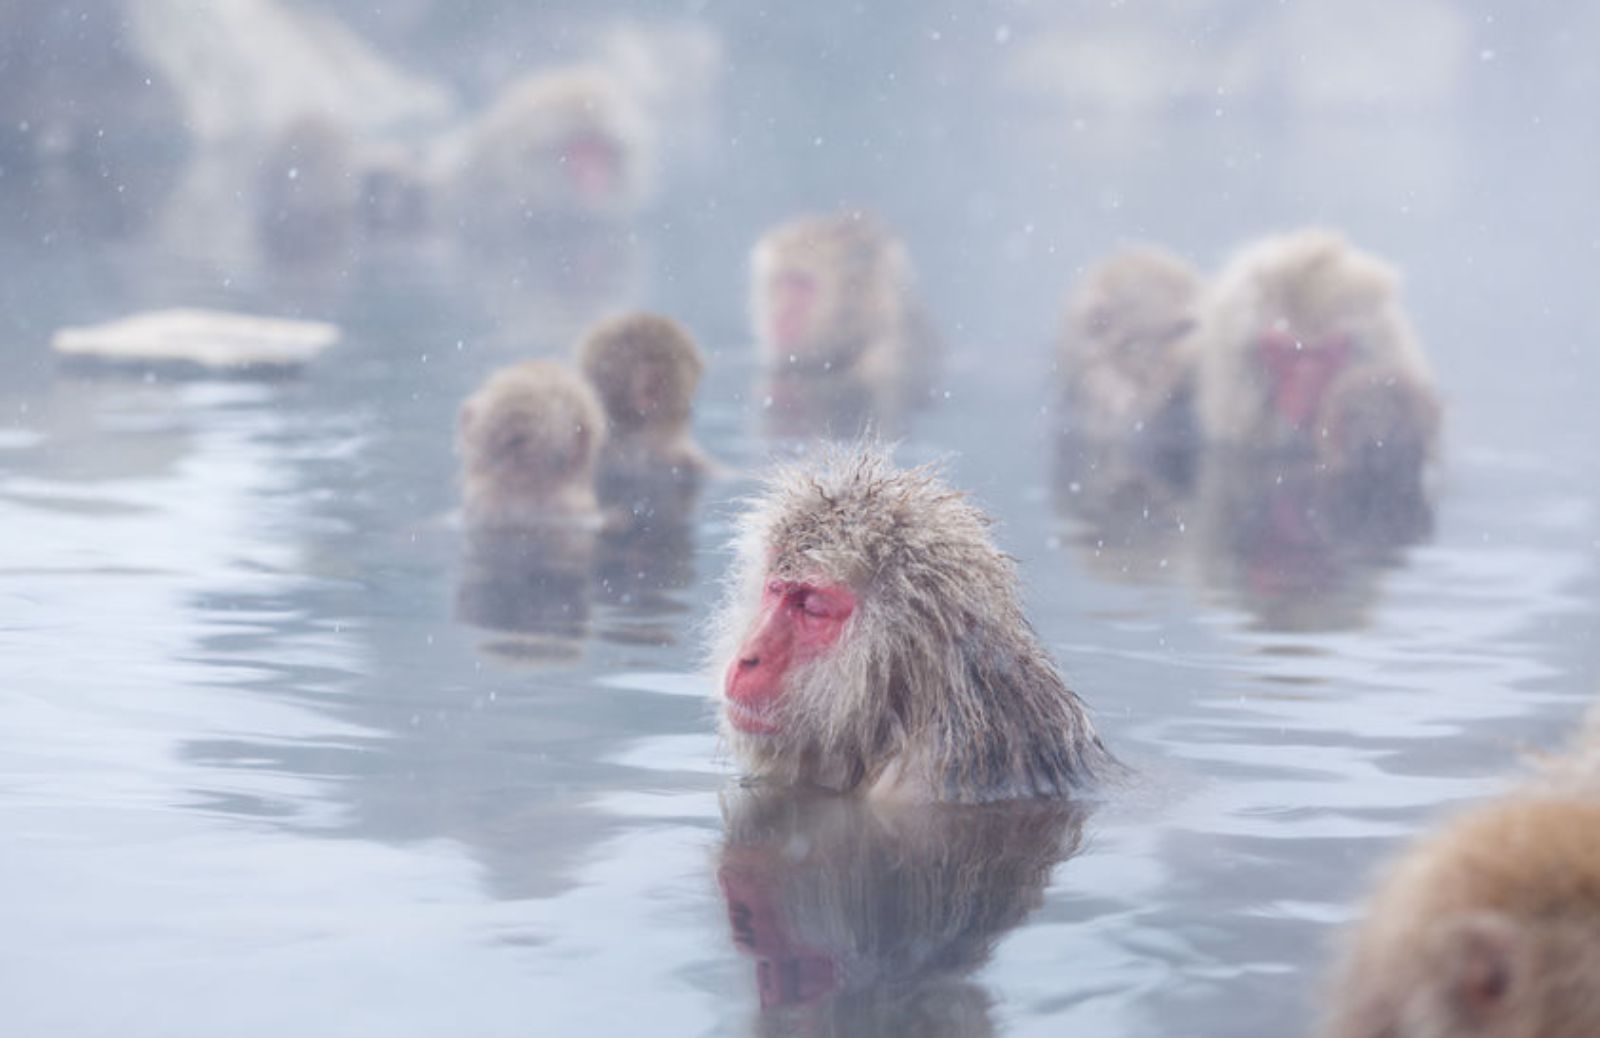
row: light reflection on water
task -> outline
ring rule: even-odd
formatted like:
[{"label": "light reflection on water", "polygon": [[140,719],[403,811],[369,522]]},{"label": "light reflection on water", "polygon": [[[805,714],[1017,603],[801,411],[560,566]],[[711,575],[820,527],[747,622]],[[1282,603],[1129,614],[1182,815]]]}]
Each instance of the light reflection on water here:
[{"label": "light reflection on water", "polygon": [[[977,205],[962,166],[922,184],[927,198],[885,197],[913,241],[954,350],[951,397],[913,423],[900,457],[939,458],[1001,518],[1000,540],[1023,561],[1033,620],[1140,780],[1010,861],[970,853],[991,835],[925,817],[887,819],[840,804],[750,807],[727,789],[733,770],[712,729],[697,628],[716,595],[741,476],[709,486],[689,526],[651,546],[608,545],[571,581],[524,581],[483,598],[451,524],[453,408],[485,371],[522,351],[558,353],[582,323],[621,299],[687,313],[713,358],[698,425],[711,451],[747,473],[772,450],[741,328],[741,250],[779,207],[768,197],[618,242],[582,242],[574,264],[539,255],[477,271],[374,271],[347,291],[199,271],[188,261],[61,254],[12,258],[1,349],[16,378],[0,391],[0,678],[0,905],[0,1009],[14,1034],[551,1033],[901,1033],[932,1018],[954,1032],[1258,1035],[1299,1032],[1332,926],[1346,919],[1369,865],[1453,802],[1492,791],[1523,750],[1556,743],[1600,685],[1596,420],[1563,351],[1586,306],[1588,244],[1561,238],[1545,253],[1475,228],[1500,198],[1460,176],[1397,227],[1384,179],[1363,196],[1345,158],[1303,141],[1267,198],[1227,180],[1205,210],[1111,162],[1082,169],[1085,182],[1119,184],[1117,208],[1091,197],[1072,225],[1019,230],[1059,184],[1021,185],[1027,141]],[[1417,316],[1451,396],[1448,458],[1427,521],[1356,535],[1277,522],[1297,509],[1248,498],[1217,468],[1106,492],[1116,461],[1063,473],[1044,384],[1048,324],[1070,271],[1122,235],[1177,236],[1213,255],[1265,222],[1313,216],[1378,230],[1411,273]],[[38,360],[49,327],[172,298],[335,314],[349,331],[343,347],[300,382],[175,382],[57,373]],[[1413,141],[1435,164],[1497,167],[1498,137]],[[524,613],[520,588],[540,587],[555,612]],[[1518,199],[1549,227],[1563,201]],[[1499,377],[1513,339],[1523,379]]]}]

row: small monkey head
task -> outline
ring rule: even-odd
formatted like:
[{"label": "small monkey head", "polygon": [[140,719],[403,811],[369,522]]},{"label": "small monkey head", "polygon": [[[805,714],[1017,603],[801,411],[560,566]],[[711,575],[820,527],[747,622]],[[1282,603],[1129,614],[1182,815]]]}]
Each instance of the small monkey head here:
[{"label": "small monkey head", "polygon": [[1195,327],[1196,305],[1201,286],[1200,276],[1189,264],[1166,250],[1148,246],[1135,246],[1121,250],[1090,270],[1069,298],[1060,351],[1068,402],[1075,408],[1075,426],[1092,437],[1116,438],[1152,424],[1188,390],[1192,369],[1186,338]]},{"label": "small monkey head", "polygon": [[1595,971],[1600,968],[1600,807],[1586,794],[1511,798],[1468,815],[1412,850],[1394,869],[1369,905],[1368,919],[1355,936],[1330,998],[1325,1038],[1441,1038],[1460,1034],[1495,1038],[1575,1038],[1600,1034],[1600,1001],[1594,994]]},{"label": "small monkey head", "polygon": [[535,360],[499,370],[462,406],[458,423],[458,448],[462,458],[464,503],[469,521],[491,526],[539,522],[566,513],[594,510],[594,473],[597,456],[606,434],[604,414],[598,399],[582,378],[555,361]]},{"label": "small monkey head", "polygon": [[477,149],[472,160],[476,166],[495,170],[509,181],[502,186],[530,204],[566,204],[581,212],[606,214],[636,200],[642,189],[645,128],[641,114],[617,80],[599,68],[577,67],[530,74],[506,90],[476,128]]},{"label": "small monkey head", "polygon": [[693,397],[705,365],[700,350],[687,330],[675,321],[654,314],[638,313],[611,319],[590,330],[579,348],[580,366],[601,397],[612,429],[620,434],[646,429],[665,431],[683,429],[691,417]]},{"label": "small monkey head", "polygon": [[799,218],[769,231],[759,240],[752,253],[751,310],[757,338],[769,362],[811,369],[846,369],[879,338],[896,333],[905,318],[906,297],[911,283],[910,263],[903,245],[879,221],[858,211],[831,216]]}]

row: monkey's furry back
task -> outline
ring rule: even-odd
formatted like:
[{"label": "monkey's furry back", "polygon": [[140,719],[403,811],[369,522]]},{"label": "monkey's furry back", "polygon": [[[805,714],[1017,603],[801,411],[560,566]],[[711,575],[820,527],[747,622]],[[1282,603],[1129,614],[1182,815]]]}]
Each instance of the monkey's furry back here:
[{"label": "monkey's furry back", "polygon": [[965,801],[1065,795],[1121,769],[1101,744],[1081,701],[1067,688],[1022,612],[1014,563],[996,548],[989,534],[990,519],[928,467],[896,469],[881,446],[828,447],[811,461],[778,469],[741,520],[737,559],[716,628],[719,661],[730,660],[750,625],[766,579],[838,581],[854,589],[858,603],[834,649],[797,669],[781,704],[777,734],[753,738],[725,724],[724,733],[747,767],[774,778],[841,789],[906,784],[933,799]]}]

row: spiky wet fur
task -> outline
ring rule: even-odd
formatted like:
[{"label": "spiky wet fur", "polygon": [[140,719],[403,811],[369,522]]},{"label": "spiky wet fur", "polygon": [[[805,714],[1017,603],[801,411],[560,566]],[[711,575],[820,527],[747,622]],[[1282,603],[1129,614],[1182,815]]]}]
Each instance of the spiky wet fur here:
[{"label": "spiky wet fur", "polygon": [[880,447],[831,448],[814,461],[777,470],[742,519],[728,594],[716,624],[717,658],[724,670],[749,630],[765,581],[771,578],[842,583],[854,590],[858,601],[839,640],[827,653],[793,672],[776,714],[777,734],[753,735],[738,731],[723,717],[722,732],[749,771],[782,782],[931,800],[972,801],[1068,794],[1120,769],[1098,737],[1081,701],[1066,687],[1022,612],[1014,563],[991,542],[988,517],[926,467],[897,470]]},{"label": "spiky wet fur", "polygon": [[1354,345],[1350,365],[1382,364],[1431,397],[1434,378],[1398,299],[1398,276],[1388,264],[1351,246],[1343,236],[1328,230],[1310,229],[1259,240],[1237,253],[1216,278],[1201,307],[1201,320],[1193,340],[1199,367],[1197,405],[1202,431],[1211,439],[1253,448],[1304,446],[1305,432],[1285,427],[1273,411],[1269,382],[1256,353],[1260,332],[1280,325],[1307,342],[1337,331],[1348,335]]}]

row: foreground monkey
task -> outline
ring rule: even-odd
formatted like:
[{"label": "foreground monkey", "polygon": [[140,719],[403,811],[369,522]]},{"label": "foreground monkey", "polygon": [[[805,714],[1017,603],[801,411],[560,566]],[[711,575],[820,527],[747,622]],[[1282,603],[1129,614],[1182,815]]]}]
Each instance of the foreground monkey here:
[{"label": "foreground monkey", "polygon": [[767,231],[755,245],[751,259],[751,314],[759,347],[770,373],[807,378],[825,386],[833,383],[865,387],[887,411],[926,396],[935,378],[937,344],[914,296],[912,267],[904,245],[878,220],[858,212],[798,218]]},{"label": "foreground monkey", "polygon": [[1541,781],[1466,814],[1419,842],[1393,867],[1368,904],[1367,920],[1352,939],[1330,994],[1324,1038],[1443,1038],[1461,1034],[1492,1038],[1589,1038],[1600,1033],[1600,991],[1595,982],[1600,954],[1600,787],[1595,780],[1600,745],[1591,728],[1580,751],[1558,762]]},{"label": "foreground monkey", "polygon": [[1137,246],[1121,250],[1092,268],[1069,298],[1065,325],[1058,351],[1070,431],[1091,440],[1115,440],[1136,437],[1174,442],[1187,441],[1192,420],[1193,357],[1186,347],[1202,285],[1200,275],[1181,258],[1157,247]]},{"label": "foreground monkey", "polygon": [[676,480],[693,481],[711,469],[709,459],[694,440],[690,427],[694,395],[704,368],[701,351],[685,328],[666,317],[638,312],[608,320],[589,330],[579,347],[579,365],[605,406],[610,434],[601,455],[602,477],[641,478],[658,474]]},{"label": "foreground monkey", "polygon": [[599,508],[595,487],[596,464],[606,436],[604,412],[593,391],[581,377],[555,361],[535,360],[505,368],[493,374],[460,408],[457,443],[462,462],[463,515],[469,529],[488,530],[561,524],[598,524]]},{"label": "foreground monkey", "polygon": [[926,469],[898,470],[875,448],[837,449],[815,464],[780,470],[742,523],[735,574],[718,623],[720,658],[725,660],[722,731],[749,771],[775,780],[912,800],[978,801],[1071,794],[1120,768],[1099,740],[1082,702],[1067,688],[1022,613],[1013,563],[991,542],[988,517]]},{"label": "foreground monkey", "polygon": [[1213,441],[1249,448],[1312,454],[1331,467],[1416,476],[1435,450],[1439,411],[1431,372],[1399,304],[1396,275],[1388,265],[1351,247],[1339,234],[1308,230],[1260,241],[1239,252],[1218,277],[1206,300],[1195,342],[1198,360],[1198,413],[1202,432]]},{"label": "foreground monkey", "polygon": [[764,1033],[942,1035],[992,1034],[991,997],[974,978],[1001,939],[1039,906],[1054,867],[1080,848],[1085,809],[1071,802],[1040,800],[983,806],[878,804],[853,798],[769,790],[725,799],[726,834],[718,871],[735,945],[754,961]]}]

